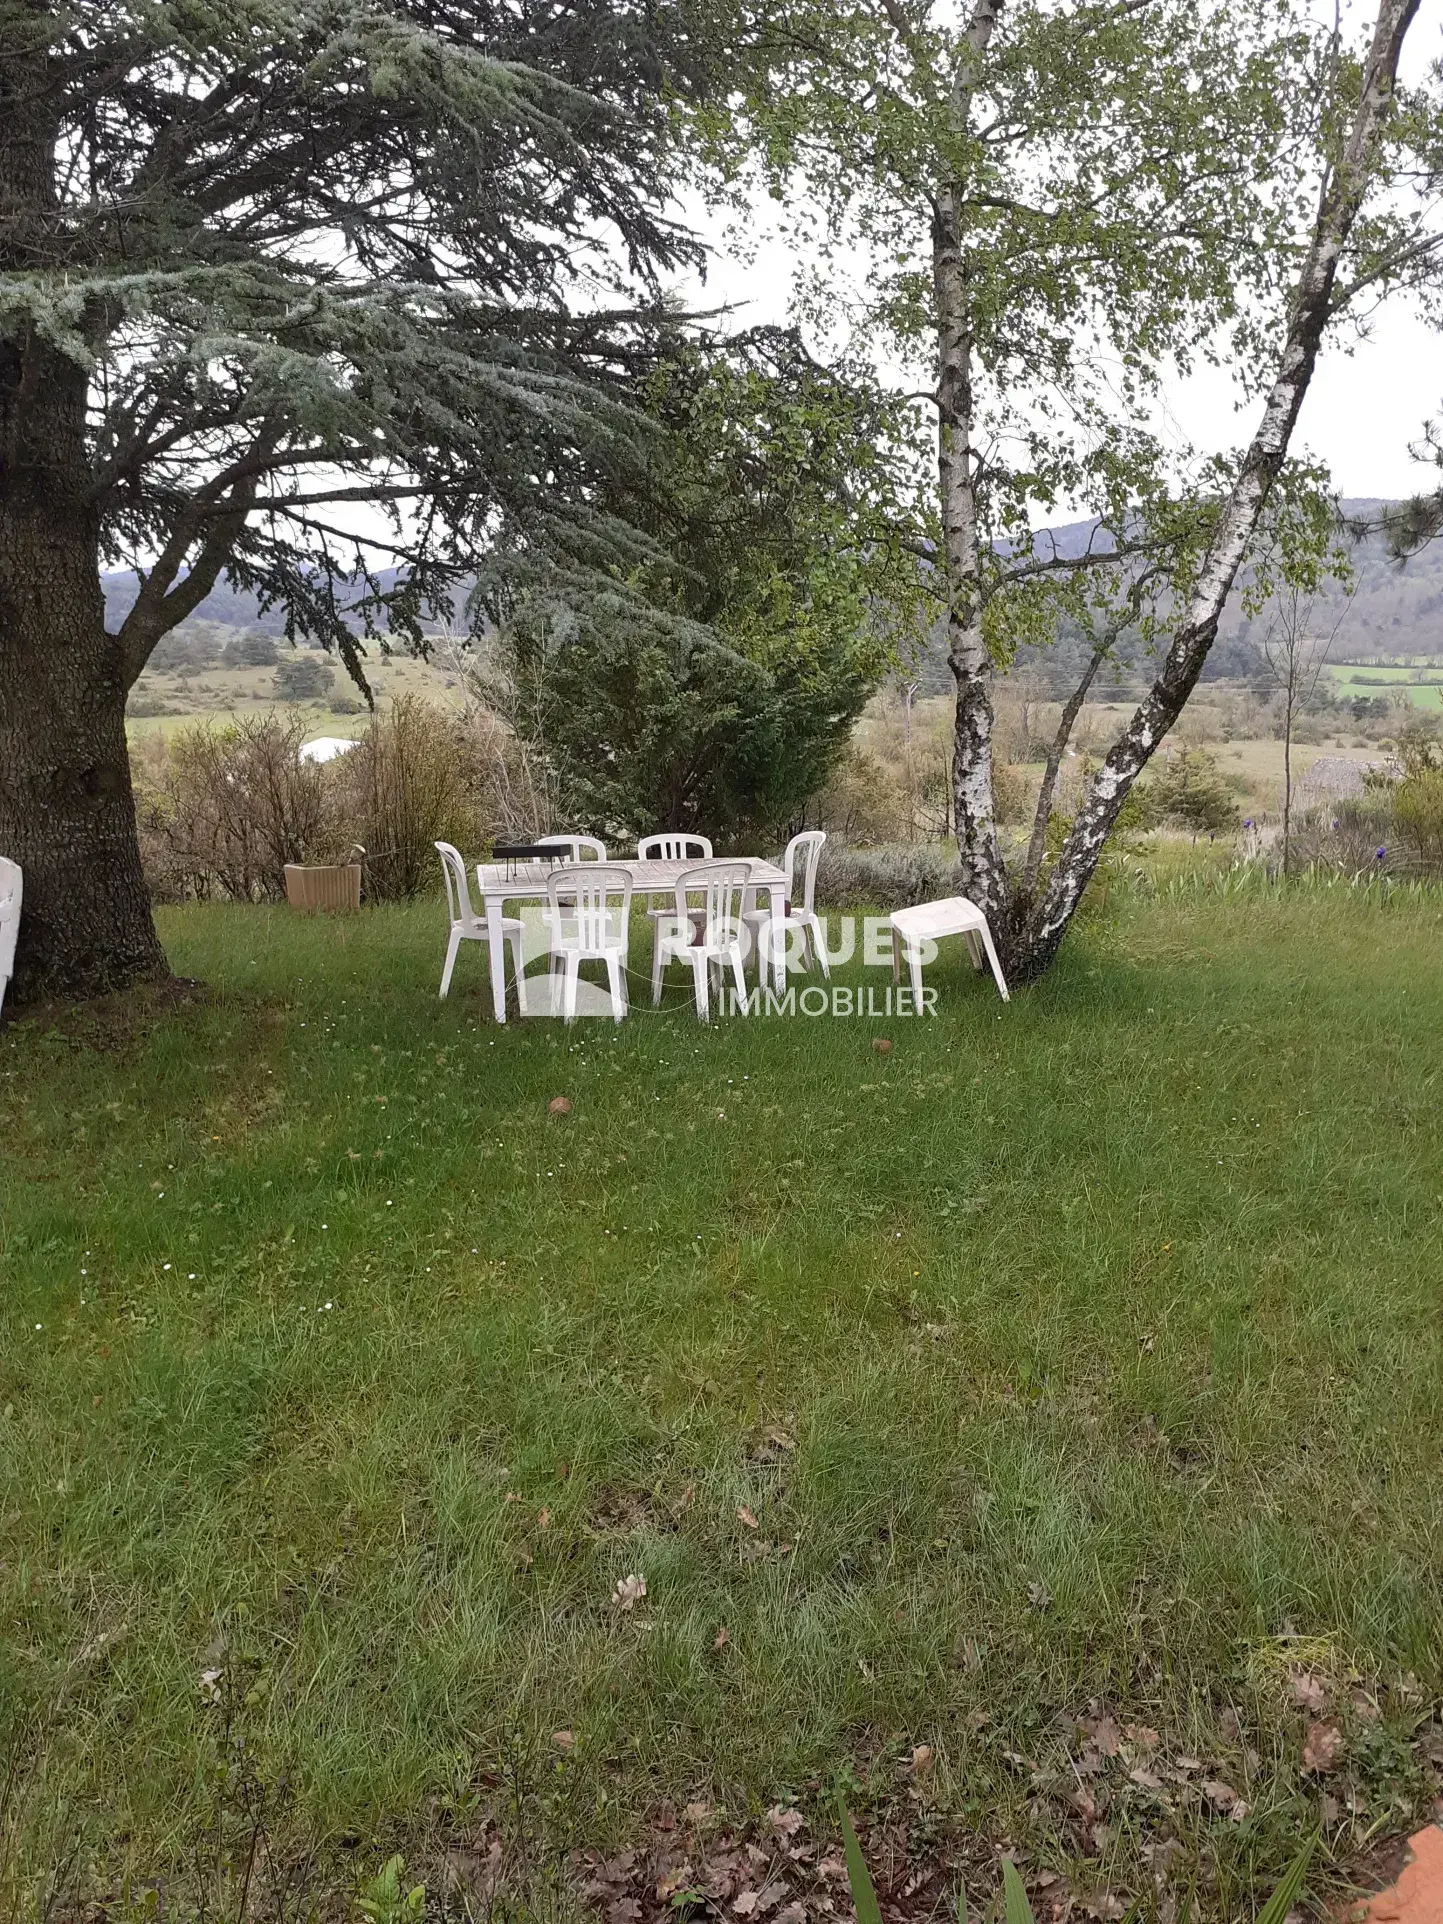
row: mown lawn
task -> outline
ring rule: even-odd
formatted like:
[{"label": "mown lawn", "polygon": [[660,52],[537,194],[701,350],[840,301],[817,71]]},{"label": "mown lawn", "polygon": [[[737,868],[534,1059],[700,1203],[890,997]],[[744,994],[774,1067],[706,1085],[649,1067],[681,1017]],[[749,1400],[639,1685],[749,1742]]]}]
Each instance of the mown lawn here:
[{"label": "mown lawn", "polygon": [[[443,927],[435,904],[333,922],[206,906],[161,915],[175,968],[209,985],[203,999],[14,1023],[0,1032],[0,1735],[0,1912],[103,1900],[98,1916],[237,1917],[249,1864],[255,1915],[346,1914],[344,1894],[400,1848],[440,1909],[472,1872],[516,1915],[574,1913],[573,1846],[644,1851],[603,1874],[617,1924],[664,1909],[644,1853],[662,1840],[695,1873],[726,1830],[766,1837],[768,1808],[794,1800],[823,1851],[838,1780],[867,1820],[896,1915],[994,1889],[998,1845],[1015,1845],[1045,1920],[1068,1912],[1243,1916],[1320,1817],[1334,1867],[1425,1811],[1438,1779],[1443,1668],[1443,904],[1335,895],[1121,902],[1075,936],[1051,978],[1007,1007],[946,952],[936,1021],[732,1020],[702,1031],[683,1007],[611,1025],[492,1027],[478,952],[463,952],[451,1001],[435,1000]],[[826,1872],[783,1863],[787,1894],[820,1915]],[[612,1595],[633,1574],[647,1589],[627,1610]]]}]

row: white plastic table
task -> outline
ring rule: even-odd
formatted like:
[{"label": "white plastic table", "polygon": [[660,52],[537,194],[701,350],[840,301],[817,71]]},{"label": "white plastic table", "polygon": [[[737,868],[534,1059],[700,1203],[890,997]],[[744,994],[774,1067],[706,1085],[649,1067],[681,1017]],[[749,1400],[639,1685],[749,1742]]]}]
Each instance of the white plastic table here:
[{"label": "white plastic table", "polygon": [[975,969],[982,970],[984,951],[1002,1000],[1010,1000],[1008,988],[985,915],[969,900],[960,896],[917,905],[894,912],[889,918],[892,932],[894,982],[900,978],[900,948],[905,945],[915,1004],[920,1012],[922,989],[921,943],[926,940],[935,942],[948,935],[963,934]]},{"label": "white plastic table", "polygon": [[[546,901],[553,864],[539,863],[477,863],[476,878],[486,917],[495,1018],[499,1024],[506,1021],[504,960],[503,909],[507,901]],[[785,990],[786,959],[784,933],[786,872],[774,863],[753,858],[735,858],[749,862],[749,886],[767,893],[769,914],[768,941],[775,991],[780,994]],[[608,860],[607,866],[623,869],[632,877],[634,895],[673,896],[678,877],[699,865],[696,860]]]}]

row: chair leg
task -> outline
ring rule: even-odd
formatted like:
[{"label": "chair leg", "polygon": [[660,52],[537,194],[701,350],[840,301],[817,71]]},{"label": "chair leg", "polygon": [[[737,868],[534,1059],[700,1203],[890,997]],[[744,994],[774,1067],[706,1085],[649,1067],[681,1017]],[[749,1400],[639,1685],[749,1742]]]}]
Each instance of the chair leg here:
[{"label": "chair leg", "polygon": [[737,993],[740,998],[743,1013],[747,1013],[749,1006],[743,957],[740,941],[732,947],[731,960]]},{"label": "chair leg", "polygon": [[920,943],[908,942],[907,949],[909,970],[914,999],[914,1013],[921,1015],[923,1009],[922,995],[923,987],[921,955]]},{"label": "chair leg", "polygon": [[527,1016],[526,983],[524,968],[523,935],[519,930],[511,935],[511,941],[516,988],[518,1013],[523,1016]]},{"label": "chair leg", "polygon": [[452,924],[439,992],[439,996],[442,1000],[447,996],[460,943],[463,938],[461,924]]},{"label": "chair leg", "polygon": [[967,930],[964,935],[969,957],[974,971],[980,972],[985,965],[985,959],[981,943],[976,930]]},{"label": "chair leg", "polygon": [[703,1021],[709,1021],[709,961],[704,953],[692,950],[690,956],[694,981],[694,997],[699,1018]]},{"label": "chair leg", "polygon": [[625,995],[622,978],[620,953],[610,949],[605,956],[612,1007],[613,1019],[619,1023],[626,1015]]},{"label": "chair leg", "polygon": [[826,945],[825,933],[819,918],[814,914],[808,918],[808,930],[812,949],[825,979],[830,980],[830,965]]},{"label": "chair leg", "polygon": [[891,929],[892,973],[892,978],[894,986],[900,983],[900,934],[894,924]]},{"label": "chair leg", "polygon": [[658,1006],[662,996],[662,979],[664,963],[664,938],[662,921],[658,919],[654,925],[652,969],[652,982],[653,1006]]},{"label": "chair leg", "polygon": [[577,1007],[580,958],[578,954],[572,953],[565,956],[565,970],[563,984],[563,1018],[569,1024],[575,1020]]},{"label": "chair leg", "polygon": [[1010,1001],[1010,996],[997,952],[989,928],[985,926],[978,932],[984,946],[999,993],[1004,1001]]}]

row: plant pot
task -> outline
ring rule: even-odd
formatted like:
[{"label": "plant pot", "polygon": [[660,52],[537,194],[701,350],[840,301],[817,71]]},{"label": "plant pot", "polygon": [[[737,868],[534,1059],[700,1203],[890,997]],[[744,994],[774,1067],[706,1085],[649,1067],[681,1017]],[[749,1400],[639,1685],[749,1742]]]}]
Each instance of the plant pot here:
[{"label": "plant pot", "polygon": [[287,864],[284,871],[288,903],[294,908],[302,910],[353,911],[360,907],[361,863],[346,864],[307,866]]}]

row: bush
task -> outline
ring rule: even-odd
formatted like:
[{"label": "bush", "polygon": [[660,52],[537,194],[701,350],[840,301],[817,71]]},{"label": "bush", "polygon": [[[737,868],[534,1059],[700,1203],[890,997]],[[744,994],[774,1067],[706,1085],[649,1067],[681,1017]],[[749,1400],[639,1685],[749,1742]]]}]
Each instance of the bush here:
[{"label": "bush", "polygon": [[328,805],[325,769],[299,760],[298,750],[306,732],[302,724],[269,716],[216,728],[204,724],[185,729],[139,758],[136,772],[137,806],[142,855],[151,892],[162,901],[222,896],[251,901],[282,898],[286,863],[328,860],[333,852],[334,830]]},{"label": "bush", "polygon": [[286,702],[297,702],[321,699],[329,693],[333,682],[333,670],[328,662],[304,656],[300,656],[281,662],[277,668],[274,679],[275,693],[279,699]]},{"label": "bush", "polygon": [[399,697],[384,716],[377,716],[358,747],[331,764],[337,793],[337,819],[346,823],[346,837],[366,849],[365,892],[371,899],[396,900],[432,889],[438,878],[434,841],[447,840],[466,850],[486,838],[485,770],[461,719],[413,695]]},{"label": "bush", "polygon": [[1202,749],[1185,748],[1175,754],[1145,787],[1143,806],[1162,821],[1197,834],[1217,834],[1237,827],[1238,807],[1212,755]]},{"label": "bush", "polygon": [[251,631],[235,637],[226,643],[221,656],[222,665],[227,668],[275,667],[279,661],[279,652],[274,638],[260,631]]},{"label": "bush", "polygon": [[947,846],[934,842],[856,847],[829,841],[823,848],[816,884],[817,900],[825,906],[838,909],[872,907],[889,911],[958,893],[961,884],[955,858]]},{"label": "bush", "polygon": [[1391,802],[1393,822],[1402,866],[1432,877],[1443,872],[1443,747],[1423,729],[1411,729],[1400,737],[1399,746],[1403,767],[1403,778],[1383,791]]}]

